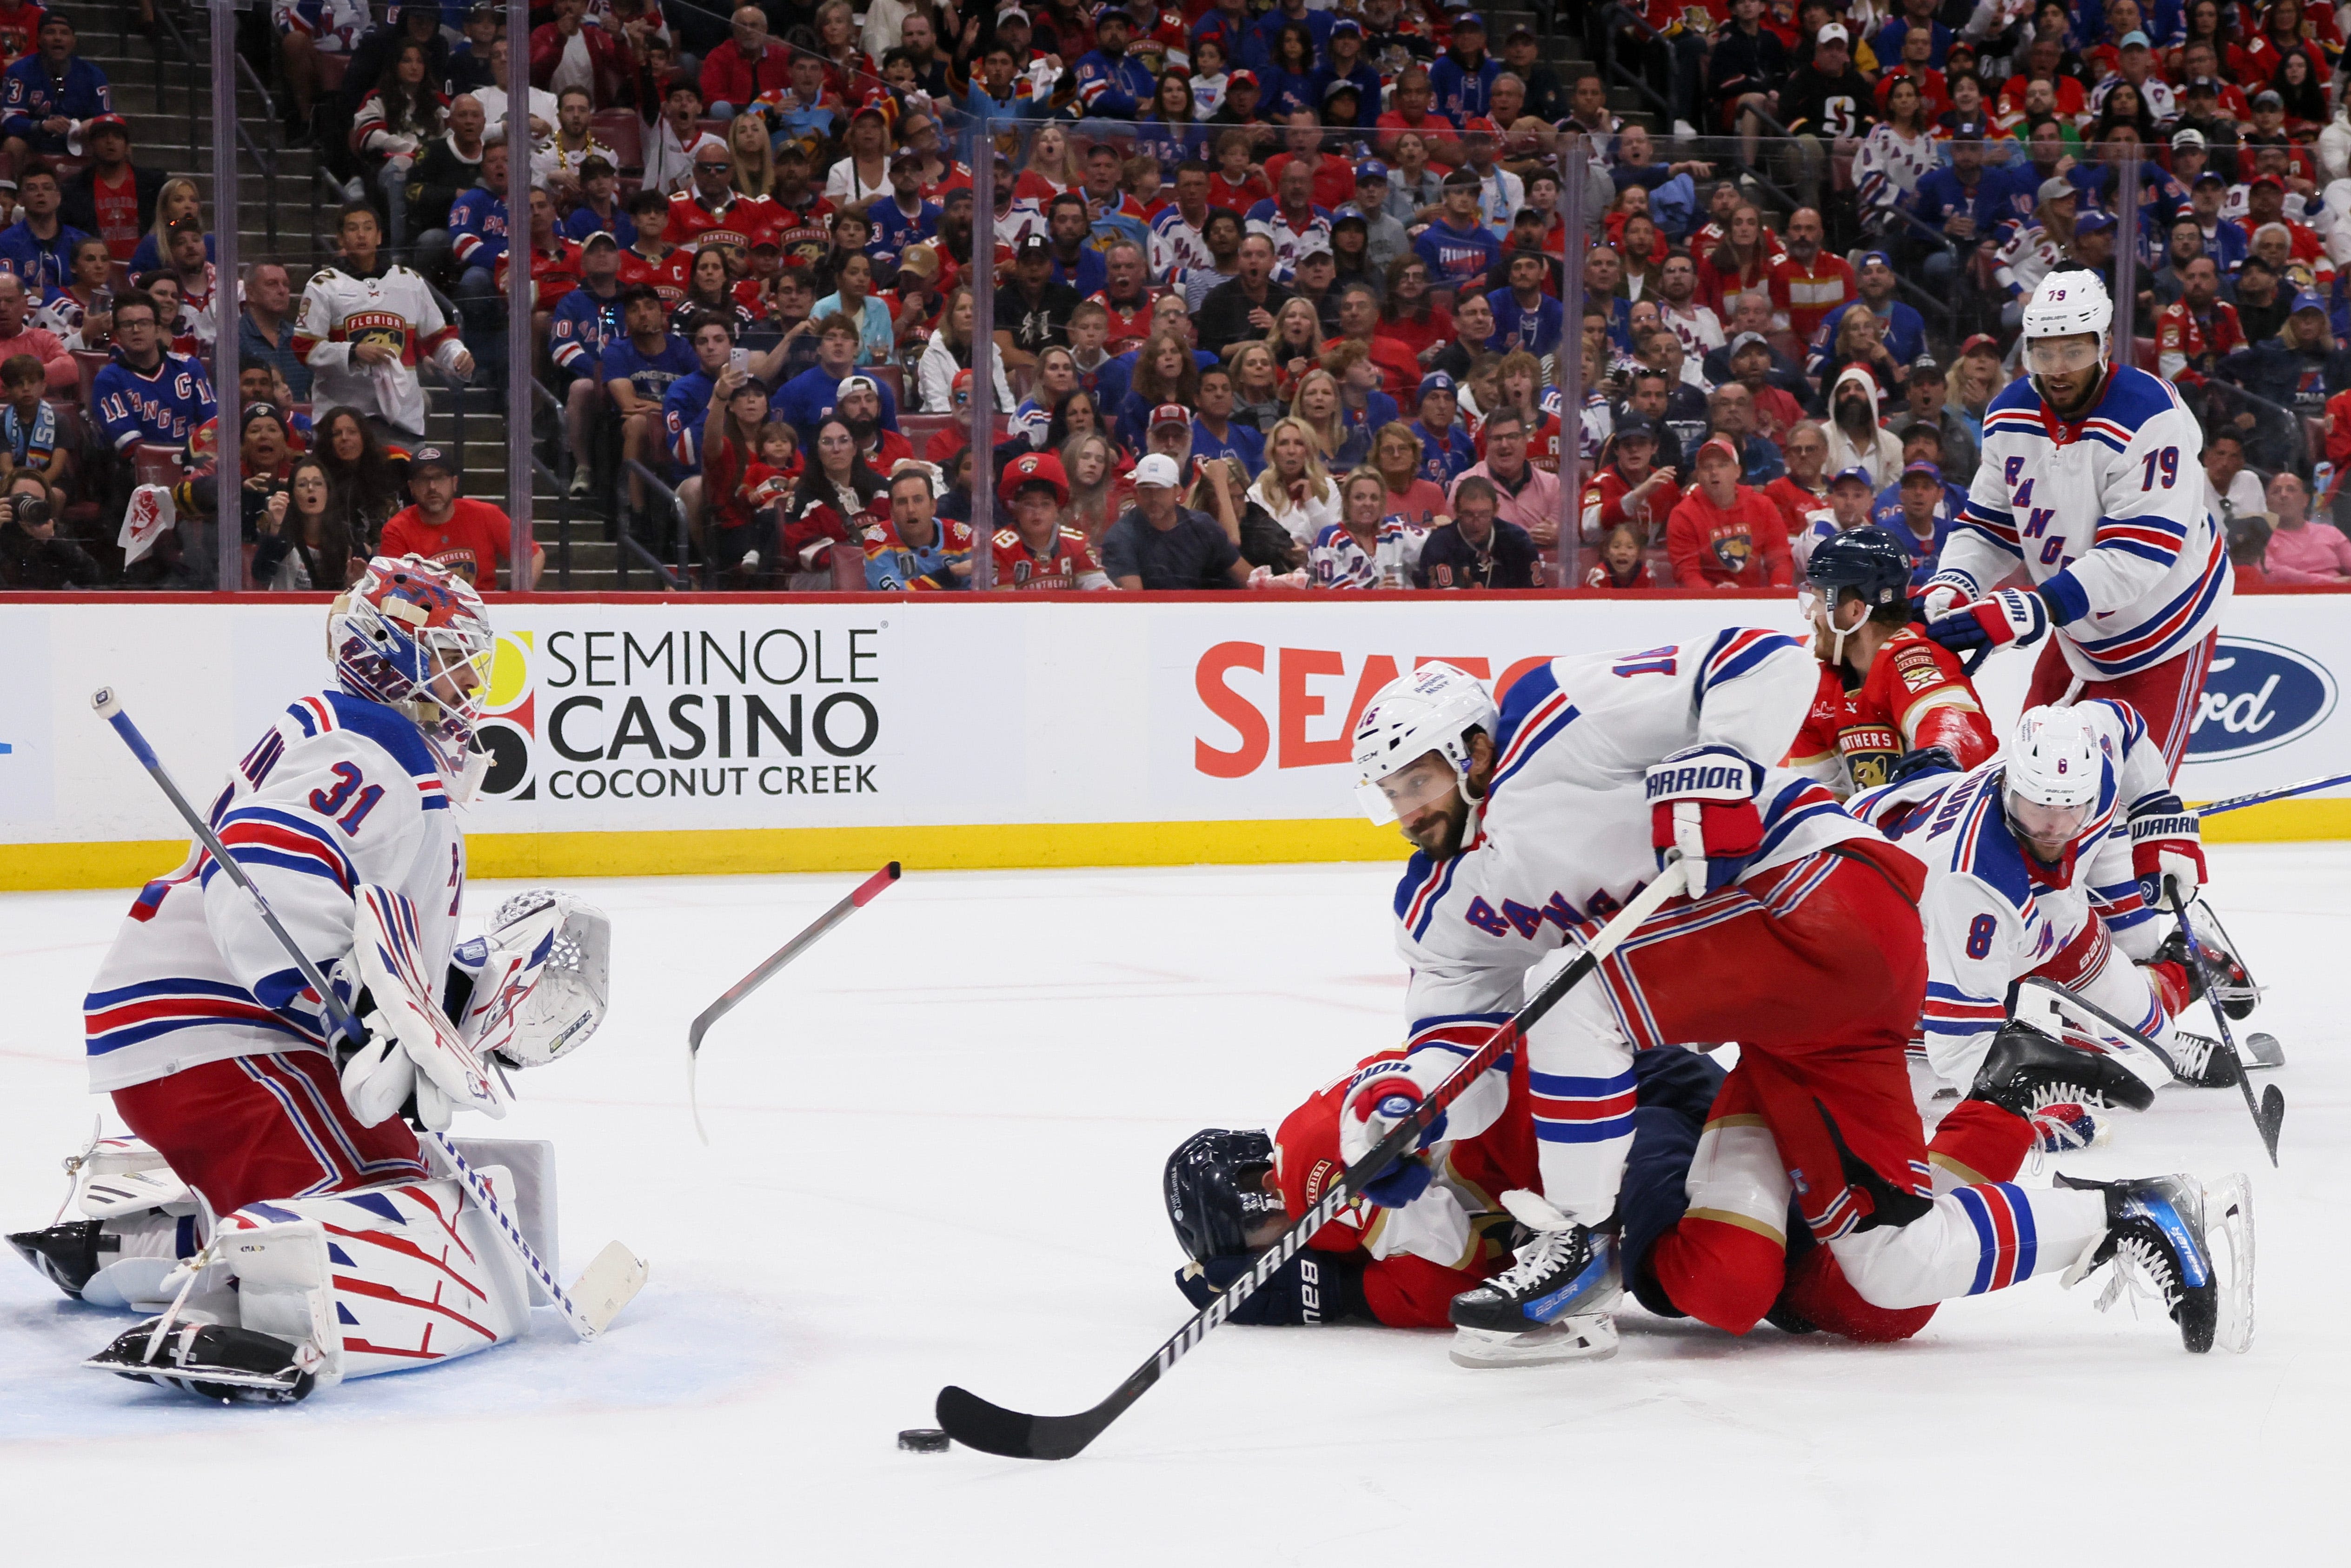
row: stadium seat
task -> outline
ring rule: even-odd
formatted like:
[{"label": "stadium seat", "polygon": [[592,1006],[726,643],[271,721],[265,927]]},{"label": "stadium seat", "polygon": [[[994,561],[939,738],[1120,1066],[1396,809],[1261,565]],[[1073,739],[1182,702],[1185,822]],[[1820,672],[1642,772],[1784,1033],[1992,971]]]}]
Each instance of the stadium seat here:
[{"label": "stadium seat", "polygon": [[590,118],[590,133],[593,140],[611,149],[618,159],[618,168],[623,172],[641,172],[643,164],[643,122],[632,109],[598,110]]},{"label": "stadium seat", "polygon": [[[111,360],[110,353],[90,350],[72,350],[72,356],[80,372],[79,392],[80,402],[85,409],[90,408],[92,402],[91,391],[95,377]],[[95,426],[96,421],[93,413],[91,423]]]},{"label": "stadium seat", "polygon": [[182,448],[174,445],[151,443],[138,443],[131,448],[131,456],[134,478],[137,484],[172,485],[184,476],[181,463]]},{"label": "stadium seat", "polygon": [[329,95],[338,93],[349,69],[350,56],[340,53],[319,53],[315,55],[322,94]]},{"label": "stadium seat", "polygon": [[899,420],[900,431],[908,440],[918,456],[924,454],[931,438],[940,431],[958,423],[958,416],[951,414],[908,414],[902,412]]},{"label": "stadium seat", "polygon": [[896,406],[903,412],[905,402],[902,367],[895,364],[872,366],[864,372],[872,376],[888,391]]}]

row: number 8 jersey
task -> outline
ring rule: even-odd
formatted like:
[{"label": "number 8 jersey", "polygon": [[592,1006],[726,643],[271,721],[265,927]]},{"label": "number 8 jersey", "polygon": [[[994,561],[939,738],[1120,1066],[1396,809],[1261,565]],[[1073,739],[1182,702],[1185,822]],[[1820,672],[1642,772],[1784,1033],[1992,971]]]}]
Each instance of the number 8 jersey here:
[{"label": "number 8 jersey", "polygon": [[2080,420],[2062,421],[2047,407],[2031,377],[2015,380],[1994,398],[1986,413],[1981,455],[1967,504],[1948,538],[1931,586],[1950,586],[1970,600],[1992,591],[2020,562],[2048,604],[2067,665],[2085,682],[2109,681],[2149,668],[2192,647],[2216,627],[2231,589],[2225,533],[2211,514],[2200,462],[2203,434],[2168,383],[2136,368],[2110,367],[2100,398]]},{"label": "number 8 jersey", "polygon": [[[454,945],[464,885],[464,842],[438,767],[415,721],[401,709],[334,691],[296,701],[239,763],[207,812],[212,827],[305,954],[327,972],[352,948],[356,890],[378,884],[407,896],[418,911],[422,973],[444,973]],[[175,873],[148,883],[136,898],[84,1001],[91,1091],[109,1092],[218,1060],[326,1047],[328,1027],[320,1004],[251,903],[199,845]]]}]

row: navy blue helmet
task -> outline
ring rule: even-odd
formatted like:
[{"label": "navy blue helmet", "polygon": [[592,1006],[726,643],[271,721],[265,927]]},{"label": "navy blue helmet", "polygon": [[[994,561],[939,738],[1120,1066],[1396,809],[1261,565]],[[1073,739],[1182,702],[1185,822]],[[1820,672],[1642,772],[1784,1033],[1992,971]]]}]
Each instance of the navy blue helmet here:
[{"label": "navy blue helmet", "polygon": [[1196,1262],[1250,1252],[1247,1232],[1266,1218],[1282,1217],[1286,1212],[1281,1197],[1262,1185],[1273,1164],[1273,1145],[1265,1132],[1210,1128],[1191,1135],[1168,1157],[1164,1175],[1164,1193],[1169,1216],[1186,1254]]},{"label": "navy blue helmet", "polygon": [[1834,603],[1841,591],[1855,591],[1871,609],[1907,601],[1915,564],[1911,552],[1886,528],[1866,524],[1820,541],[1813,549],[1806,568],[1806,580]]}]

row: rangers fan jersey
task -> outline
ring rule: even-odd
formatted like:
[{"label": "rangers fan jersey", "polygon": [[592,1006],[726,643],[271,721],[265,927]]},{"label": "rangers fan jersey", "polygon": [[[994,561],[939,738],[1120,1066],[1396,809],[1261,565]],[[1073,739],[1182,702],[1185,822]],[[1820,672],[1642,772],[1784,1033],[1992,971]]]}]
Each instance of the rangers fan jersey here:
[{"label": "rangers fan jersey", "polygon": [[1980,461],[1967,503],[1946,541],[1931,586],[1950,586],[1970,600],[1993,589],[2021,562],[2047,603],[2064,658],[2074,674],[2088,682],[2106,681],[2149,668],[2190,649],[2216,628],[2232,587],[2225,533],[2210,514],[2199,459],[2204,435],[2169,383],[2132,367],[2116,366],[2095,406],[2080,421],[2061,421],[2047,408],[2031,378],[2021,378],[1997,394],[1987,410]]},{"label": "rangers fan jersey", "polygon": [[1896,758],[1917,747],[1940,745],[1950,748],[1960,768],[1972,768],[1998,750],[1998,741],[1958,657],[1913,626],[1900,630],[1881,647],[1857,689],[1848,690],[1842,671],[1823,664],[1816,695],[1785,765],[1823,782],[1841,796],[1882,786]]},{"label": "rangers fan jersey", "polygon": [[[372,883],[406,896],[416,907],[423,972],[444,973],[454,945],[464,889],[465,847],[440,772],[415,722],[393,708],[335,691],[295,702],[236,766],[207,813],[217,834],[305,953],[325,971],[351,951],[357,889]],[[86,1042],[92,1092],[111,1092],[214,1061],[325,1047],[328,1028],[321,1004],[250,904],[198,845],[176,871],[147,884],[135,899],[85,999]]]},{"label": "rangers fan jersey", "polygon": [[[1501,701],[1494,771],[1482,803],[1472,808],[1462,851],[1445,861],[1415,852],[1395,893],[1398,950],[1412,971],[1406,1002],[1411,1051],[1439,1051],[1465,1058],[1522,1002],[1526,972],[1567,940],[1588,938],[1657,873],[1645,782],[1647,766],[1696,744],[1724,744],[1760,762],[1786,755],[1817,685],[1817,663],[1803,644],[1781,632],[1735,626],[1706,640],[1644,651],[1557,658],[1519,678]],[[1877,837],[1816,781],[1769,765],[1757,800],[1764,834],[1747,874],[1781,867],[1849,839]],[[1544,1092],[1537,1110],[1538,1135],[1558,1141],[1603,1142],[1630,1135],[1633,1080],[1630,1071],[1570,1096]],[[1450,1108],[1455,1137],[1472,1137],[1492,1124],[1506,1098],[1502,1076],[1489,1071]],[[1638,1048],[1687,1043],[1653,1038],[1635,996],[1616,998],[1620,1022]]]},{"label": "rangers fan jersey", "polygon": [[[2137,893],[2126,822],[2131,807],[2171,792],[2167,764],[2138,715],[2126,704],[2101,699],[2074,706],[2096,730],[2105,767],[2079,863],[2062,887],[2029,856],[2010,830],[2003,802],[2006,764],[1995,758],[1966,772],[1924,776],[1856,796],[1846,808],[1924,862],[1928,874],[1919,907],[1927,936],[1929,976],[1920,1028],[1931,1064],[1947,1082],[1970,1085],[1994,1035],[2008,1019],[2007,998],[2011,982],[2064,956],[2066,975],[2092,974],[2115,939],[2150,955],[2160,925]],[[2131,1022],[2149,1035],[2168,1027],[2149,991]]]},{"label": "rangers fan jersey", "polygon": [[[359,277],[328,267],[314,274],[304,291],[294,334],[293,350],[314,370],[313,402],[321,408],[347,405],[421,436],[425,427],[425,402],[415,367],[425,357],[454,373],[463,349],[456,328],[445,320],[422,277],[407,267],[392,265],[374,277]],[[360,342],[377,342],[396,350],[395,360],[369,366],[353,361],[351,350]]]}]

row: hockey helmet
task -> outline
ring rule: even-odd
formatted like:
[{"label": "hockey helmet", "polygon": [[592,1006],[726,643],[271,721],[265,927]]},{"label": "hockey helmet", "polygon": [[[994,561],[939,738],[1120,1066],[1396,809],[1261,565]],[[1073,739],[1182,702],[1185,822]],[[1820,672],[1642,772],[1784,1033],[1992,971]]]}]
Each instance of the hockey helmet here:
[{"label": "hockey helmet", "polygon": [[329,616],[328,650],[341,687],[350,695],[401,709],[419,725],[446,780],[463,776],[487,689],[495,641],[483,602],[473,586],[446,568],[415,555],[396,559],[380,556],[370,560],[359,582],[335,600]]},{"label": "hockey helmet", "polygon": [[1272,1142],[1263,1130],[1236,1131],[1209,1127],[1189,1136],[1172,1153],[1165,1166],[1163,1189],[1169,1216],[1183,1250],[1195,1263],[1250,1252],[1248,1231],[1266,1219],[1284,1217],[1283,1198],[1264,1185],[1275,1161]]},{"label": "hockey helmet", "polygon": [[[1382,687],[1364,709],[1353,731],[1352,753],[1358,775],[1357,795],[1364,810],[1375,826],[1425,808],[1447,788],[1464,787],[1472,765],[1468,736],[1474,729],[1494,737],[1499,726],[1499,709],[1483,683],[1452,664],[1433,661]],[[1432,751],[1442,755],[1451,768],[1441,779],[1442,787],[1405,788],[1398,783],[1406,769]]]},{"label": "hockey helmet", "polygon": [[2043,706],[2023,713],[2005,754],[2003,804],[2011,830],[2045,867],[2054,871],[2057,885],[2068,885],[2079,852],[2105,832],[2112,819],[2115,793],[2101,741],[2083,713],[2076,708]]},{"label": "hockey helmet", "polygon": [[1058,455],[1049,452],[1031,452],[1019,456],[1006,465],[999,482],[999,497],[1007,506],[1013,504],[1020,489],[1030,484],[1047,484],[1052,488],[1057,505],[1067,506],[1070,499],[1070,489],[1064,468]]},{"label": "hockey helmet", "polygon": [[2114,306],[2101,275],[2085,267],[2053,269],[2040,281],[2022,315],[2023,351],[2027,370],[2037,372],[2086,368],[2084,363],[2039,363],[2033,340],[2066,338],[2086,334],[2096,337],[2096,361],[2103,364],[2107,351],[2107,336],[2114,321]]},{"label": "hockey helmet", "polygon": [[1865,524],[1821,541],[1814,547],[1806,568],[1806,581],[1833,604],[1840,592],[1849,590],[1858,594],[1872,610],[1907,600],[1916,562],[1910,551],[1889,531],[1875,525]]}]

